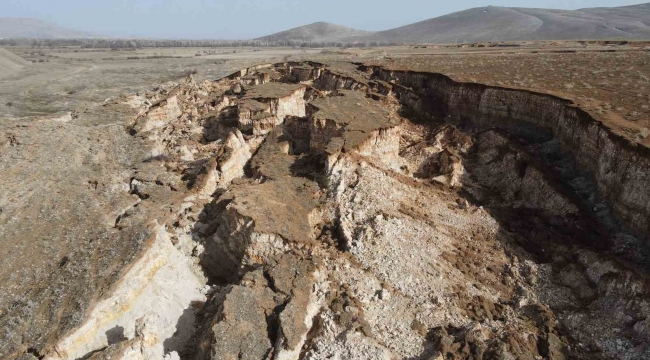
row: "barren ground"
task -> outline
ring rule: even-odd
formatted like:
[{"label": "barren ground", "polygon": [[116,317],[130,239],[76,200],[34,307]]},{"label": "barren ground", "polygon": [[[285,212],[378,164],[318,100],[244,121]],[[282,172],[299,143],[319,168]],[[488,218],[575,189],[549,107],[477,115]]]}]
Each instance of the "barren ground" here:
[{"label": "barren ground", "polygon": [[0,228],[0,358],[44,359],[270,359],[540,359],[640,359],[650,357],[650,299],[647,280],[650,233],[650,71],[645,46],[546,42],[504,48],[445,46],[332,50],[272,49],[149,49],[133,51],[7,48],[32,63],[0,80]]}]

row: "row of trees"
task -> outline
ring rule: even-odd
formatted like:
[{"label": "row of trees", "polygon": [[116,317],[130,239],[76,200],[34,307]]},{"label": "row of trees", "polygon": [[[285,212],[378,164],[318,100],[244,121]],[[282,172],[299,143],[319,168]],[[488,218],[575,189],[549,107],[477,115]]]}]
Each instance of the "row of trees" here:
[{"label": "row of trees", "polygon": [[237,40],[164,40],[142,39],[0,39],[0,46],[30,46],[34,48],[48,47],[77,46],[84,48],[111,49],[163,48],[176,47],[300,47],[311,48],[334,47],[342,48],[353,47],[370,47],[396,45],[395,43],[369,42],[322,42],[291,40],[287,41]]}]

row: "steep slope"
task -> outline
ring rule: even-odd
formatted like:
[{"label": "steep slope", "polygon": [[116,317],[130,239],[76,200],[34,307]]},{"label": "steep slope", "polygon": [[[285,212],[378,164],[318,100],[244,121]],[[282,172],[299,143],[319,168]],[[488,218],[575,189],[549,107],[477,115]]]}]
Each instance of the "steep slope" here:
[{"label": "steep slope", "polygon": [[28,38],[51,39],[74,38],[83,38],[92,37],[92,34],[59,26],[59,25],[38,19],[28,18],[5,18],[0,18],[0,38]]},{"label": "steep slope", "polygon": [[624,38],[629,39],[650,38],[650,4],[643,4],[629,7],[583,9],[574,11],[522,8],[508,8],[491,6],[471,9],[431,19],[394,29],[379,32],[369,37],[369,40],[397,42],[470,42],[493,41],[540,40],[585,39],[609,39]]},{"label": "steep slope", "polygon": [[372,34],[372,32],[354,29],[338,25],[325,22],[318,22],[295,28],[256,39],[263,41],[306,41],[323,42],[354,41]]}]

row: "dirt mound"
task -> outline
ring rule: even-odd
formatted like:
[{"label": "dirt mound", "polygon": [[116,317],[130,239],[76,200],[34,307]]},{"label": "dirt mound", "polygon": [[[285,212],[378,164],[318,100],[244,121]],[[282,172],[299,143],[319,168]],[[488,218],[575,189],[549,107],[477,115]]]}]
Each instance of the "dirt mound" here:
[{"label": "dirt mound", "polygon": [[0,37],[5,38],[19,38],[42,39],[72,39],[87,38],[92,36],[92,34],[63,27],[53,23],[35,18],[18,18],[0,17]]},{"label": "dirt mound", "polygon": [[9,76],[16,74],[26,66],[30,63],[18,56],[3,48],[0,48],[0,77],[4,77]]}]

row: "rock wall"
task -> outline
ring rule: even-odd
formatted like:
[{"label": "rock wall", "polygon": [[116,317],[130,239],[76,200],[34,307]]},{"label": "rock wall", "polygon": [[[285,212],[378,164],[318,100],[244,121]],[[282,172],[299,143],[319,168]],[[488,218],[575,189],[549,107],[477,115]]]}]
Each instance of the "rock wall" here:
[{"label": "rock wall", "polygon": [[290,244],[311,242],[315,236],[312,229],[319,220],[315,210],[317,203],[314,198],[317,187],[307,180],[288,178],[277,180],[270,180],[259,184],[254,181],[233,184],[225,194],[220,197],[219,226],[214,235],[205,243],[206,251],[201,261],[210,277],[233,280],[252,267],[263,263],[267,259],[290,250]]},{"label": "rock wall", "polygon": [[[365,156],[373,156],[388,164],[398,157],[400,141],[400,121],[395,116],[361,92],[346,90],[338,90],[335,96],[314,100],[308,106],[308,118],[311,123],[310,138],[310,150],[319,153],[335,154],[341,148],[347,152],[355,152]],[[337,139],[331,144],[332,139]],[[338,139],[342,139],[342,145]]]},{"label": "rock wall", "polygon": [[[492,193],[500,194],[499,202],[501,205],[506,204],[516,209],[525,208],[540,211],[547,216],[568,216],[577,214],[579,210],[573,203],[571,198],[564,195],[570,192],[557,181],[549,177],[549,172],[537,165],[534,157],[510,142],[505,135],[501,134],[495,129],[478,134],[476,141],[477,160],[471,163],[473,177],[480,183],[481,187],[490,189]],[[485,196],[474,192],[474,189],[468,189],[477,199]]]},{"label": "rock wall", "polygon": [[301,117],[305,116],[305,110],[306,104],[304,99],[305,91],[305,87],[300,87],[284,93],[278,93],[271,96],[267,94],[258,96],[254,94],[249,97],[244,99],[238,106],[239,116],[239,128],[243,131],[252,131],[253,135],[266,135],[274,128],[283,123],[286,117],[291,116]]},{"label": "rock wall", "polygon": [[374,73],[379,79],[396,84],[392,89],[400,100],[418,112],[450,117],[451,121],[480,129],[499,128],[535,141],[546,141],[554,138],[558,140],[562,149],[571,153],[580,170],[596,182],[598,189],[598,195],[608,203],[614,216],[637,236],[650,242],[650,168],[650,149],[634,142],[615,132],[568,100],[549,95],[520,90],[495,87],[480,84],[456,82],[441,74],[389,70],[376,68]]},{"label": "rock wall", "polygon": [[357,80],[351,77],[326,69],[320,75],[316,80],[314,86],[320,89],[331,91],[343,89],[353,90],[360,91],[364,91],[368,89],[368,86],[364,83]]},{"label": "rock wall", "polygon": [[290,95],[283,97],[279,98],[277,102],[272,102],[271,107],[273,112],[279,117],[283,118],[283,119],[287,116],[295,116],[300,117],[305,116],[305,107],[306,105],[304,100],[305,88],[300,88],[294,92]]},{"label": "rock wall", "polygon": [[144,132],[167,125],[171,121],[177,119],[182,113],[178,103],[178,100],[176,96],[172,96],[163,100],[159,104],[152,106],[152,107],[143,118],[137,120],[134,129],[139,132]]},{"label": "rock wall", "polygon": [[58,342],[53,350],[44,357],[48,360],[71,359],[81,358],[95,351],[121,341],[125,338],[130,339],[137,337],[137,321],[147,317],[149,337],[147,344],[140,349],[140,358],[147,359],[162,358],[164,354],[163,341],[167,348],[173,348],[174,343],[182,343],[185,339],[174,339],[175,333],[184,326],[178,319],[185,317],[186,322],[193,323],[193,315],[191,311],[191,303],[205,301],[205,295],[201,291],[205,282],[194,275],[188,259],[173,246],[164,228],[158,225],[150,239],[150,246],[122,277],[122,281],[115,286],[112,293],[96,304],[87,315],[83,324]]},{"label": "rock wall", "polygon": [[367,138],[360,143],[355,150],[355,151],[364,156],[377,157],[385,163],[390,165],[392,160],[394,160],[399,157],[401,128],[399,126],[395,126],[372,131]]},{"label": "rock wall", "polygon": [[219,188],[224,188],[228,186],[233,179],[238,178],[244,175],[244,168],[246,164],[250,159],[252,155],[252,151],[251,147],[246,141],[240,131],[236,130],[235,132],[231,132],[225,142],[223,152],[210,167],[203,183],[200,187],[203,194],[207,195],[211,195]]},{"label": "rock wall", "polygon": [[217,308],[214,319],[206,319],[206,333],[199,338],[200,348],[189,357],[197,360],[208,359],[258,359],[297,360],[308,335],[314,324],[314,318],[324,302],[327,284],[319,268],[311,261],[292,255],[286,254],[267,259],[267,263],[255,270],[247,273],[238,284],[226,286],[207,306]]}]

